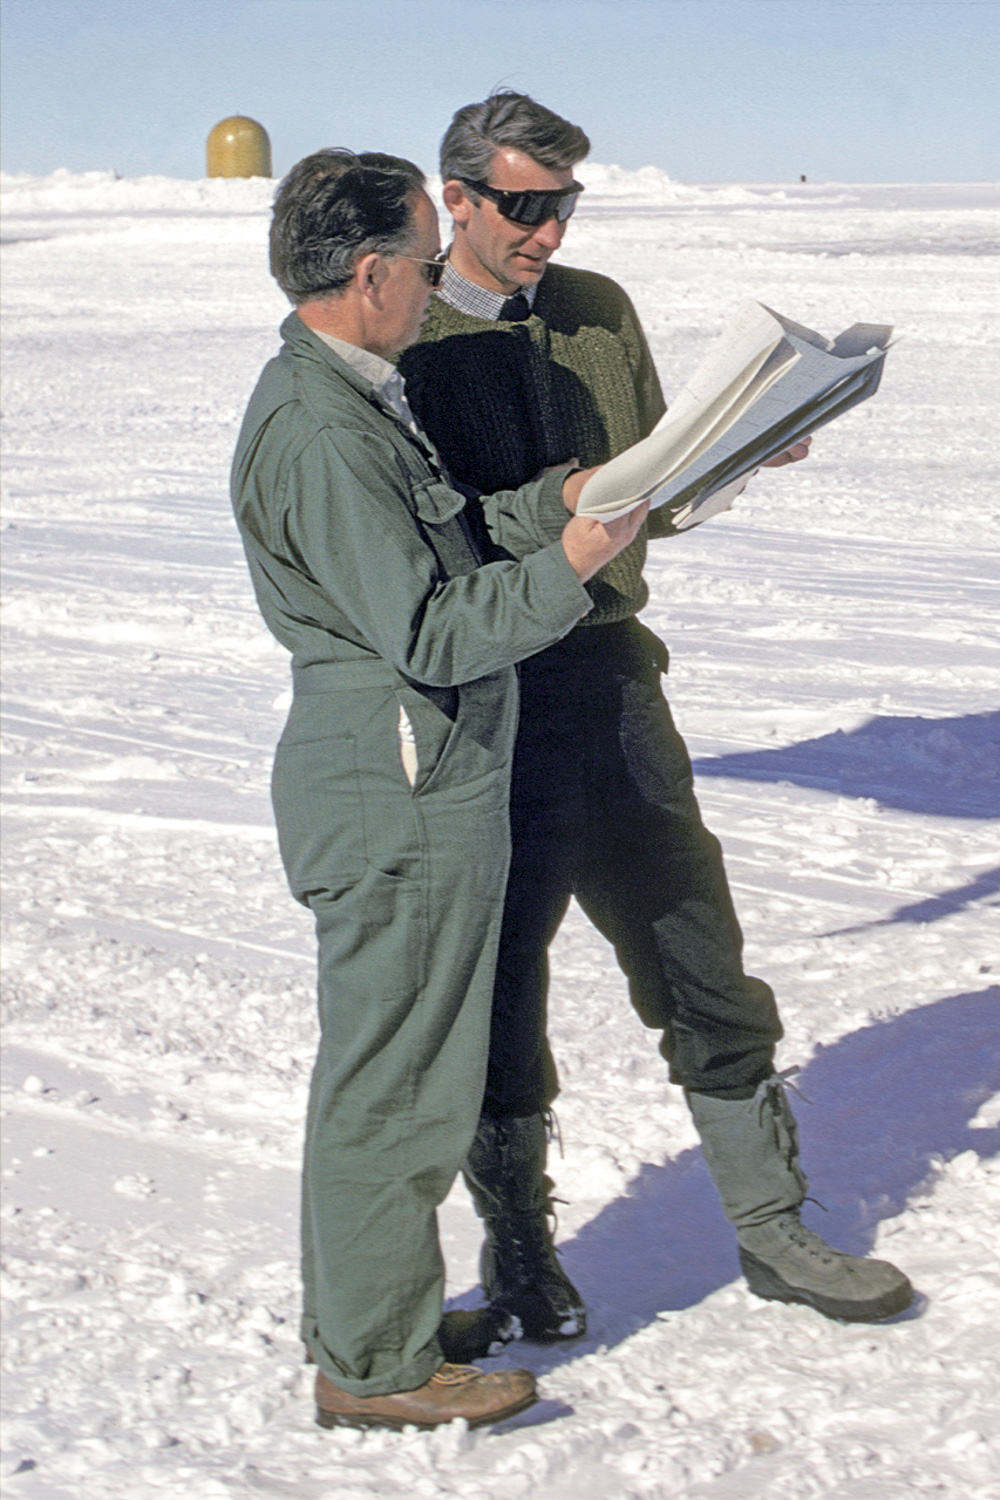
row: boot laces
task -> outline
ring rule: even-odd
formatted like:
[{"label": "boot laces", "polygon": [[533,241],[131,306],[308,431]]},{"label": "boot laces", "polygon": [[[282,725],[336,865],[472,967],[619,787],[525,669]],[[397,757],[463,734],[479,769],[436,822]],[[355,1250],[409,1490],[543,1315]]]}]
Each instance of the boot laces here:
[{"label": "boot laces", "polygon": [[769,1106],[774,1114],[778,1115],[789,1108],[785,1092],[785,1088],[791,1088],[807,1105],[812,1103],[792,1079],[802,1071],[798,1065],[794,1065],[784,1070],[771,1074],[758,1085],[753,1097],[761,1118],[765,1108]]},{"label": "boot laces", "polygon": [[550,1144],[554,1141],[558,1144],[560,1158],[564,1158],[563,1138],[557,1115],[553,1107],[549,1106],[543,1113],[543,1117],[547,1140]]},{"label": "boot laces", "polygon": [[830,1246],[817,1234],[802,1223],[797,1213],[793,1212],[779,1215],[773,1223],[784,1233],[792,1244],[826,1264],[831,1264],[837,1259],[845,1257]]},{"label": "boot laces", "polygon": [[475,1366],[444,1362],[430,1377],[430,1383],[446,1385],[457,1385],[466,1383],[482,1375],[483,1371]]},{"label": "boot laces", "polygon": [[513,1216],[506,1220],[498,1237],[502,1247],[501,1258],[513,1260],[516,1278],[525,1284],[535,1282],[558,1267],[555,1260],[556,1250],[548,1222],[548,1213],[552,1211],[546,1206],[546,1211]]},{"label": "boot laces", "polygon": [[791,1080],[802,1070],[796,1064],[780,1072],[775,1072],[759,1084],[753,1096],[753,1102],[757,1107],[757,1124],[763,1128],[765,1111],[770,1109],[775,1131],[777,1146],[784,1156],[787,1168],[800,1177],[804,1196],[807,1188],[806,1180],[798,1169],[798,1147],[797,1130],[793,1113],[785,1089],[790,1088],[808,1104],[812,1103]]},{"label": "boot laces", "polygon": [[566,1276],[557,1258],[558,1252],[553,1242],[544,1212],[507,1217],[502,1223],[494,1223],[489,1237],[493,1256],[493,1285],[488,1294],[502,1296],[533,1289],[552,1303],[562,1318],[574,1315],[579,1309],[579,1295]]}]

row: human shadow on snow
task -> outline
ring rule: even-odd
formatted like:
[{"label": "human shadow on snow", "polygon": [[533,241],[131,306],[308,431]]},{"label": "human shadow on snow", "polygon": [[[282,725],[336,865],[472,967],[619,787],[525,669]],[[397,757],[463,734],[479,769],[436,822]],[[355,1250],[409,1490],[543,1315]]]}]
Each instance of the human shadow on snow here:
[{"label": "human shadow on snow", "polygon": [[987,871],[962,886],[930,896],[898,908],[890,916],[829,931],[823,936],[834,936],[902,922],[908,922],[923,925],[932,923],[962,910],[976,902],[983,901],[992,907],[1000,903],[986,899],[1000,894],[1000,867]]},{"label": "human shadow on snow", "polygon": [[[862,1029],[827,1047],[821,1047],[795,1081],[810,1102],[793,1099],[811,1193],[827,1211],[807,1203],[802,1216],[838,1248],[860,1255],[871,1250],[878,1222],[897,1215],[928,1178],[935,1158],[949,1159],[970,1149],[984,1158],[1000,1152],[1000,1129],[968,1126],[981,1104],[1000,1087],[1000,986],[957,995]],[[587,1340],[532,1353],[531,1366],[542,1371],[603,1345],[614,1345],[649,1323],[661,1312],[689,1307],[740,1276],[734,1234],[725,1219],[698,1149],[690,1149],[665,1166],[644,1165],[625,1195],[607,1206],[560,1249],[566,1268],[590,1309]]]},{"label": "human shadow on snow", "polygon": [[942,817],[1000,817],[1000,711],[953,718],[875,717],[849,733],[842,730],[787,747],[700,758],[694,761],[695,776],[790,782],[849,797],[870,797],[887,807]]}]

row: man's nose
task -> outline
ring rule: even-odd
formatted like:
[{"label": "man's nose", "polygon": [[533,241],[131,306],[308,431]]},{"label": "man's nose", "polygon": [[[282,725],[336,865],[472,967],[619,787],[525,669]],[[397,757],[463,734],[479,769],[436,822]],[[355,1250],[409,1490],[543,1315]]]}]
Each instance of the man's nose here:
[{"label": "man's nose", "polygon": [[533,238],[538,245],[550,250],[554,250],[558,248],[564,235],[566,227],[565,223],[560,223],[554,216],[536,228]]}]

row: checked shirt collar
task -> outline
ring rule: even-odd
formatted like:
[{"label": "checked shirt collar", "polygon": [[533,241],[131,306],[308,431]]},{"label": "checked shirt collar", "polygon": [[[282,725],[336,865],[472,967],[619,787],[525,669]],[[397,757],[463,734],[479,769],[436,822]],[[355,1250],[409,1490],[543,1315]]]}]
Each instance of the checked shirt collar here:
[{"label": "checked shirt collar", "polygon": [[[468,315],[491,321],[497,321],[504,305],[508,298],[508,294],[476,285],[457,272],[449,260],[446,265],[442,279],[436,295],[455,309]],[[537,293],[538,283],[521,289],[528,303],[532,308]]]}]

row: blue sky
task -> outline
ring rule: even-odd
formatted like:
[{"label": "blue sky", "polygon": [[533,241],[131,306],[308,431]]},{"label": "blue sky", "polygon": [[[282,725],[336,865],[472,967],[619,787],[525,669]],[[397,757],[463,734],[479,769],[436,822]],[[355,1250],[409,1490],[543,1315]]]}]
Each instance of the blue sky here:
[{"label": "blue sky", "polygon": [[277,175],[309,150],[332,144],[402,153],[433,170],[440,136],[454,109],[503,83],[528,92],[586,128],[593,142],[592,160],[633,168],[653,163],[681,181],[843,181],[980,181],[1000,178],[1000,3],[996,0],[432,0],[3,0],[3,168],[8,171],[114,168],[124,175],[152,173],[193,178],[204,175],[204,139],[215,121],[236,112],[257,118],[271,134]]}]

